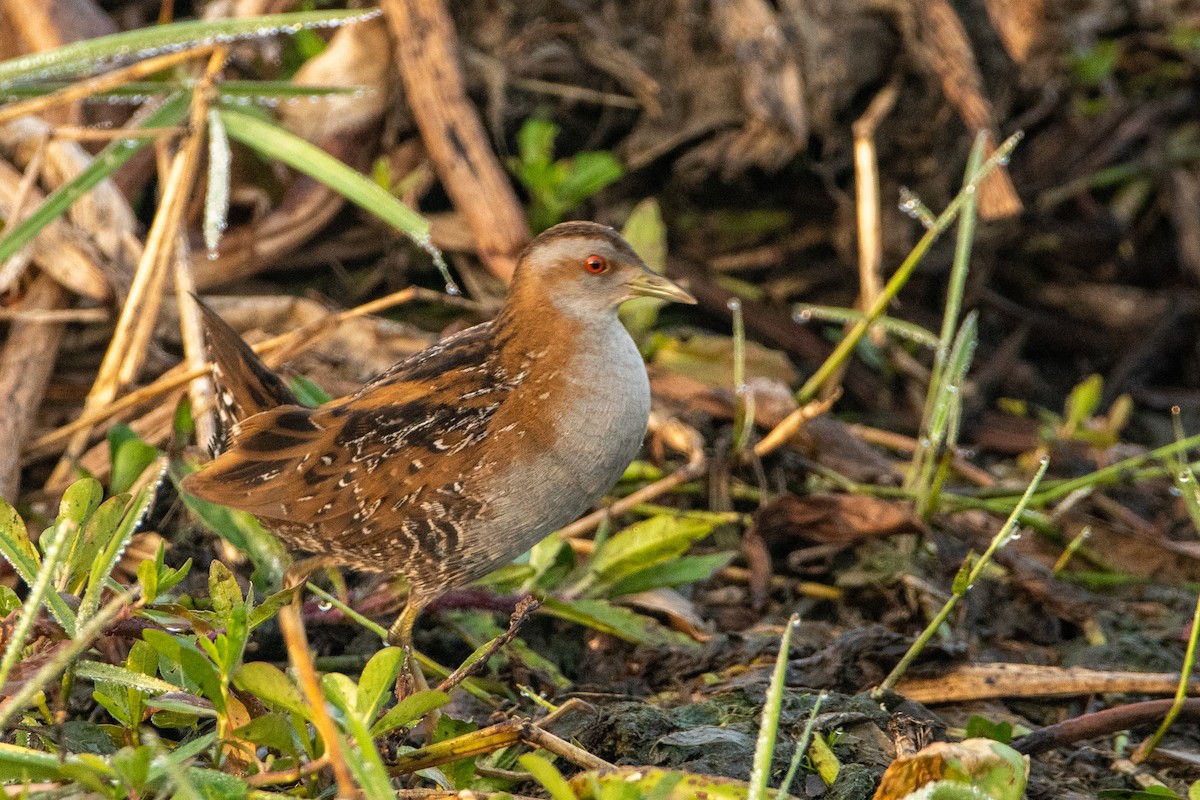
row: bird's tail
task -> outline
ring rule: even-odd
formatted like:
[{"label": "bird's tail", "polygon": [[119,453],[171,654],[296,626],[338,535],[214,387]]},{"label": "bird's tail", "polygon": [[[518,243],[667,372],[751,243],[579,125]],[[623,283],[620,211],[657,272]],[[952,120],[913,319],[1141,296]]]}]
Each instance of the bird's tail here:
[{"label": "bird's tail", "polygon": [[194,295],[192,295],[202,312],[203,325],[209,357],[213,364],[212,376],[216,391],[216,404],[220,427],[215,441],[209,445],[214,455],[224,450],[229,432],[236,423],[253,415],[281,405],[298,405],[296,396],[282,379],[268,368],[236,331],[229,326],[211,307]]}]

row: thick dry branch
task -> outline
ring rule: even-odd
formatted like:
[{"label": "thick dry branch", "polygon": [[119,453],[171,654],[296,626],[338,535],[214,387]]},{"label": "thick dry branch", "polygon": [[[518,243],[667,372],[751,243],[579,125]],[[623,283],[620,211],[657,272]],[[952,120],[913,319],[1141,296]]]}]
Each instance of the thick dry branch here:
[{"label": "thick dry branch", "polygon": [[380,4],[386,14],[408,99],[426,147],[444,187],[458,210],[465,216],[478,244],[479,254],[490,270],[507,282],[511,278],[517,256],[529,237],[528,227],[511,184],[492,151],[479,115],[466,96],[456,51],[457,38],[452,20],[441,0],[385,0]]},{"label": "thick dry branch", "polygon": [[[8,444],[0,450],[0,497],[15,503],[19,491],[20,473],[20,444],[26,440],[51,374],[65,325],[61,322],[45,322],[19,320],[12,322],[0,359],[0,421],[0,440]],[[52,310],[66,307],[70,294],[46,274],[42,274],[32,283],[21,306],[22,310]]]}]

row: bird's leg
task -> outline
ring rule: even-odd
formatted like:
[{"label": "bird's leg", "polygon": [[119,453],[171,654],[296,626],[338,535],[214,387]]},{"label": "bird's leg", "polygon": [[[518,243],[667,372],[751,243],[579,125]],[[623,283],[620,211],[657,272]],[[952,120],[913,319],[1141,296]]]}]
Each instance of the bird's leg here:
[{"label": "bird's leg", "polygon": [[412,642],[412,633],[415,622],[423,604],[417,602],[411,594],[408,601],[387,634],[387,644],[403,648],[406,675],[411,681],[403,679],[399,694],[406,696],[417,691],[424,691],[429,688],[419,664],[415,657]]},{"label": "bird's leg", "polygon": [[304,559],[292,564],[285,573],[283,580],[283,589],[295,589],[304,585],[312,574],[326,568],[336,566],[337,562],[331,556],[321,555]]}]

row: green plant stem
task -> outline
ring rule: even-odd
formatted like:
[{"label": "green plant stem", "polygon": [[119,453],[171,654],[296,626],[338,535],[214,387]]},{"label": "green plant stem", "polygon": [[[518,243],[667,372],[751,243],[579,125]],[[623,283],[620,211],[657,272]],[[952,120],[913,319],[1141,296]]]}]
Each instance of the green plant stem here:
[{"label": "green plant stem", "polygon": [[985,551],[966,574],[955,579],[951,595],[943,606],[913,643],[905,654],[881,684],[872,692],[872,696],[877,698],[893,688],[935,633],[945,622],[958,603],[982,573],[997,550],[1009,542],[1019,526],[1019,518],[1032,497],[1049,465],[1049,459],[1043,459],[1037,472],[1022,497]]},{"label": "green plant stem", "polygon": [[889,280],[883,291],[862,319],[854,325],[825,361],[804,384],[797,394],[797,399],[802,405],[812,400],[824,382],[839,368],[872,324],[884,311],[910,277],[913,271],[932,245],[949,226],[980,182],[996,167],[1007,160],[1023,135],[1018,133],[1003,142],[984,163],[974,177],[956,196],[912,250]]},{"label": "green plant stem", "polygon": [[817,697],[810,712],[809,717],[803,730],[800,739],[797,743],[787,772],[777,791],[776,797],[780,800],[787,798],[790,788],[804,755],[807,751],[810,744],[818,715],[821,708],[828,697],[828,693],[822,692]]},{"label": "green plant stem", "polygon": [[1196,658],[1197,640],[1200,635],[1200,595],[1198,595],[1193,615],[1190,634],[1173,703],[1155,732],[1138,746],[1131,759],[1135,763],[1141,763],[1150,755],[1179,715],[1188,696],[1188,687]]}]

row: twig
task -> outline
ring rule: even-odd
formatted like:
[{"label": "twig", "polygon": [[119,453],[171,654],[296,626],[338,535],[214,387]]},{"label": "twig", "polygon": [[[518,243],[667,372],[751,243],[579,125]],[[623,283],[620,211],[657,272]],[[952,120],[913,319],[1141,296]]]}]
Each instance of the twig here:
[{"label": "twig", "polygon": [[296,672],[301,689],[312,712],[312,721],[323,741],[330,765],[333,769],[339,796],[348,798],[357,796],[342,747],[342,741],[325,705],[325,701],[311,656],[301,617],[301,604],[299,587],[297,587],[296,598],[281,609],[278,616],[280,629],[284,639],[290,663]]},{"label": "twig", "polygon": [[469,659],[443,680],[436,688],[440,691],[448,693],[465,680],[481,671],[493,655],[514,638],[523,623],[540,605],[538,600],[532,596],[526,596],[518,602],[510,618],[508,630],[490,641],[486,648],[478,657]]},{"label": "twig", "polygon": [[[11,325],[0,356],[0,405],[0,440],[8,444],[0,450],[0,497],[15,503],[20,487],[20,444],[27,436],[49,381],[64,330],[63,322],[41,322],[34,320],[18,320]],[[30,286],[19,310],[30,312],[50,312],[68,303],[68,293],[47,274],[41,274]]]},{"label": "twig", "polygon": [[[1033,755],[1084,739],[1096,738],[1136,726],[1156,723],[1168,712],[1173,702],[1170,698],[1129,704],[1088,714],[1048,726],[1011,742],[1014,749],[1023,754]],[[1194,698],[1183,702],[1180,717],[1189,721],[1200,721],[1200,698]]]},{"label": "twig", "polygon": [[381,7],[387,19],[408,102],[432,162],[455,207],[463,214],[478,244],[480,257],[492,272],[507,282],[511,279],[518,253],[528,239],[528,226],[511,183],[491,149],[486,132],[466,94],[456,51],[457,39],[453,22],[441,0],[383,0]]}]

